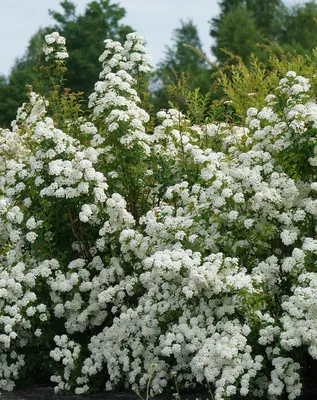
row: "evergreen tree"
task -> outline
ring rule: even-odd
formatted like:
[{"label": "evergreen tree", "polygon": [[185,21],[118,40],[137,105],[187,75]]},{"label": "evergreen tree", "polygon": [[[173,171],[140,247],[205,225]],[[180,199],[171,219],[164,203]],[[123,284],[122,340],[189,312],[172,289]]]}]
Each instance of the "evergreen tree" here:
[{"label": "evergreen tree", "polygon": [[53,28],[67,38],[67,48],[70,56],[67,65],[68,69],[65,76],[67,82],[66,85],[74,91],[83,91],[88,95],[93,91],[94,83],[99,74],[101,66],[98,59],[104,48],[103,41],[107,38],[120,41],[124,41],[127,34],[132,31],[132,27],[122,24],[121,20],[125,17],[126,13],[125,9],[116,4],[112,4],[110,0],[100,0],[89,3],[83,15],[77,15],[75,6],[70,0],[64,0],[61,4],[63,8],[63,14],[51,10],[50,13],[57,23]]},{"label": "evergreen tree", "polygon": [[41,55],[41,50],[44,35],[49,32],[49,28],[44,29],[40,29],[30,40],[24,56],[16,60],[9,77],[3,77],[0,83],[0,127],[9,127],[11,122],[15,117],[16,111],[26,100],[26,94],[28,91],[26,85],[35,83],[37,74],[36,71],[39,67]]},{"label": "evergreen tree", "polygon": [[5,76],[4,75],[0,75],[0,118],[5,118],[6,108],[5,100],[7,97],[7,80]]},{"label": "evergreen tree", "polygon": [[218,61],[223,62],[229,57],[223,50],[227,50],[234,54],[238,55],[246,62],[248,59],[251,52],[256,52],[256,45],[261,39],[260,33],[256,26],[251,14],[245,7],[237,6],[227,12],[221,20],[221,23],[219,23],[217,33],[215,30],[216,38],[216,44],[211,48]]},{"label": "evergreen tree", "polygon": [[81,15],[76,15],[76,6],[70,0],[65,0],[60,3],[62,7],[62,12],[48,11],[56,22],[53,26],[42,28],[30,39],[28,47],[23,57],[19,58],[14,65],[8,78],[0,81],[0,101],[1,105],[0,126],[7,127],[15,117],[16,110],[26,99],[26,84],[34,84],[43,86],[44,82],[36,82],[36,70],[43,59],[41,52],[44,35],[55,30],[60,32],[63,36],[67,37],[67,46],[70,58],[67,64],[68,69],[65,75],[66,86],[75,92],[84,91],[86,97],[93,91],[94,83],[98,77],[101,66],[98,59],[104,48],[103,40],[107,38],[123,41],[127,33],[132,31],[131,27],[126,25],[121,22],[125,15],[125,9],[116,4],[112,4],[110,0],[99,0],[93,1],[87,5],[85,12]]},{"label": "evergreen tree", "polygon": [[287,18],[285,20],[285,28],[281,36],[280,42],[285,49],[295,49],[300,54],[311,54],[313,48],[317,47],[317,6],[316,1],[312,0],[304,4],[291,7],[288,10]]},{"label": "evergreen tree", "polygon": [[[154,105],[156,110],[168,107],[168,102],[174,99],[166,91],[167,86],[176,83],[178,79],[184,78],[188,83],[188,89],[194,90],[199,87],[202,93],[207,93],[210,87],[211,82],[210,78],[211,70],[206,62],[199,53],[203,54],[202,44],[199,36],[197,28],[191,20],[185,22],[181,20],[181,26],[173,31],[172,41],[172,45],[166,47],[165,58],[159,64],[154,74],[154,86],[156,86],[154,93]],[[193,48],[197,49],[198,52],[194,51]],[[192,48],[185,46],[190,45]]]},{"label": "evergreen tree", "polygon": [[267,38],[271,40],[276,40],[280,34],[282,26],[281,22],[286,10],[285,6],[281,0],[267,0],[263,1],[255,0],[245,0],[246,8],[251,14],[255,22],[255,24],[260,33],[262,37]]},{"label": "evergreen tree", "polygon": [[251,52],[261,57],[261,51],[255,47],[258,42],[263,42],[264,39],[277,40],[281,32],[281,28],[283,24],[283,20],[285,13],[285,7],[281,0],[269,0],[265,1],[251,0],[223,0],[219,2],[220,10],[220,14],[210,21],[211,27],[210,34],[215,40],[215,44],[211,49],[220,62],[224,62],[228,57],[221,49],[223,48],[233,53],[238,55],[245,61],[247,61]]}]

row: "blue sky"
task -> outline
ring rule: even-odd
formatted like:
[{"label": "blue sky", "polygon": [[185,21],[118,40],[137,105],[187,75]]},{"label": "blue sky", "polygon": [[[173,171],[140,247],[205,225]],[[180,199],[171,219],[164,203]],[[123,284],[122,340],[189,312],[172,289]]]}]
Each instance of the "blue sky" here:
[{"label": "blue sky", "polygon": [[[156,64],[164,55],[164,48],[170,41],[174,29],[180,26],[180,19],[186,20],[192,19],[198,28],[205,53],[212,59],[210,51],[212,40],[209,34],[209,20],[218,14],[219,8],[216,0],[113,0],[114,3],[118,3],[126,9],[127,15],[124,22],[130,25],[145,37],[149,51]],[[41,27],[49,26],[52,22],[47,9],[60,10],[60,0],[1,0],[0,25],[0,74],[8,75],[15,59],[22,56],[32,35]],[[86,5],[92,0],[73,0],[79,13],[83,12]],[[303,0],[285,0],[289,4],[294,4],[306,2]]]},{"label": "blue sky", "polygon": [[[211,39],[209,35],[209,26],[208,21],[220,11],[216,0],[113,0],[113,3],[118,3],[126,9],[127,15],[124,21],[145,37],[149,51],[153,58],[155,63],[164,56],[164,47],[169,43],[174,29],[180,26],[180,19],[187,20],[191,18],[199,29],[199,33],[204,46],[204,51],[210,56]],[[60,0],[1,0],[0,27],[0,74],[8,75],[16,58],[22,56],[30,38],[38,29],[51,24],[52,20],[48,13],[48,9],[60,10]],[[86,5],[92,0],[73,0],[79,13],[83,12]]]}]

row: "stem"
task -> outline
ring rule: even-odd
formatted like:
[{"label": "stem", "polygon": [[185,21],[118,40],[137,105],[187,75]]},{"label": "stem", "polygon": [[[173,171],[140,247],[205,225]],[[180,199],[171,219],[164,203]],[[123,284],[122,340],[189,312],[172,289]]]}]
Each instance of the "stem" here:
[{"label": "stem", "polygon": [[176,390],[176,394],[174,394],[174,395],[177,400],[181,400],[181,395],[180,397],[179,389],[176,377],[176,373],[173,373],[173,376]]},{"label": "stem", "polygon": [[69,205],[67,208],[69,217],[70,219],[71,227],[74,237],[78,240],[81,250],[84,259],[85,258],[87,261],[90,258],[89,253],[84,243],[82,235],[81,236],[79,235],[74,222],[71,211]]},{"label": "stem", "polygon": [[210,394],[211,398],[211,400],[214,400],[214,397],[212,392],[211,389],[209,382],[206,380],[208,389],[208,393]]},{"label": "stem", "polygon": [[188,179],[188,171],[186,166],[185,153],[183,141],[182,128],[181,122],[180,111],[178,115],[179,119],[179,128],[181,148],[183,160],[183,164],[184,170]]}]

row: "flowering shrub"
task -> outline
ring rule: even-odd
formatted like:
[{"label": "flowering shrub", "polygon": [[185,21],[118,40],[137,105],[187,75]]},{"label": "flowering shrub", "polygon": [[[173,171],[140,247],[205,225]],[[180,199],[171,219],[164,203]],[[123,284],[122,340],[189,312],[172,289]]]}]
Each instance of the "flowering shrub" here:
[{"label": "flowering shrub", "polygon": [[141,36],[128,34],[126,44],[105,40],[105,51],[100,58],[103,68],[89,101],[90,112],[81,112],[76,95],[69,92],[59,93],[67,56],[65,40],[55,32],[46,37],[45,53],[51,64],[46,68],[53,86],[49,100],[31,91],[30,100],[19,109],[11,130],[0,130],[0,389],[13,390],[16,381],[26,379],[42,369],[51,376],[56,392],[73,392],[80,394],[99,389],[104,384],[108,390],[123,386],[140,391],[145,389],[150,378],[153,395],[168,390],[176,372],[178,386],[185,388],[208,382],[217,400],[232,398],[237,394],[280,400],[285,394],[293,400],[302,392],[303,371],[317,359],[317,276],[315,268],[317,249],[316,226],[317,106],[307,78],[288,72],[262,109],[249,108],[245,127],[231,126],[221,121],[197,126],[175,109],[158,112],[155,132],[148,133],[150,118],[142,106],[138,93],[139,83],[152,68]]}]

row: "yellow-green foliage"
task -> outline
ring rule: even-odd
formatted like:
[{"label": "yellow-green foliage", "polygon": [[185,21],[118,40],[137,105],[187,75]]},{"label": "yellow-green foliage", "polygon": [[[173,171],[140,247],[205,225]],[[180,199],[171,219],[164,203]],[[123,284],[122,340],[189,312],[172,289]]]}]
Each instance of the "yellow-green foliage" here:
[{"label": "yellow-green foliage", "polygon": [[169,95],[176,101],[170,102],[170,106],[181,110],[192,123],[225,122],[232,124],[244,124],[246,112],[251,107],[262,109],[265,105],[265,98],[270,94],[274,94],[280,80],[289,71],[294,71],[299,75],[309,78],[311,86],[311,98],[316,97],[317,89],[317,48],[313,50],[311,56],[298,55],[295,51],[285,52],[279,46],[270,43],[269,45],[260,45],[267,53],[266,63],[261,62],[253,53],[246,64],[240,57],[227,52],[231,58],[216,70],[216,65],[209,61],[215,72],[212,74],[213,82],[207,94],[202,94],[199,88],[193,90],[189,89],[188,75],[184,74],[176,75],[176,83],[167,87]]},{"label": "yellow-green foliage", "polygon": [[[236,115],[240,117],[242,121],[245,117],[247,109],[251,107],[262,108],[265,104],[265,97],[269,94],[274,94],[274,91],[277,86],[280,79],[285,76],[286,72],[292,70],[298,74],[309,78],[312,86],[312,94],[316,93],[317,83],[315,75],[317,68],[317,49],[314,50],[312,56],[297,55],[295,51],[286,53],[276,45],[273,46],[264,46],[269,55],[267,64],[260,62],[258,58],[253,55],[250,56],[249,67],[244,63],[241,58],[232,55],[230,63],[225,64],[213,75],[225,96],[225,100],[230,101],[231,106],[234,110]],[[231,63],[234,59],[236,63]]]}]

